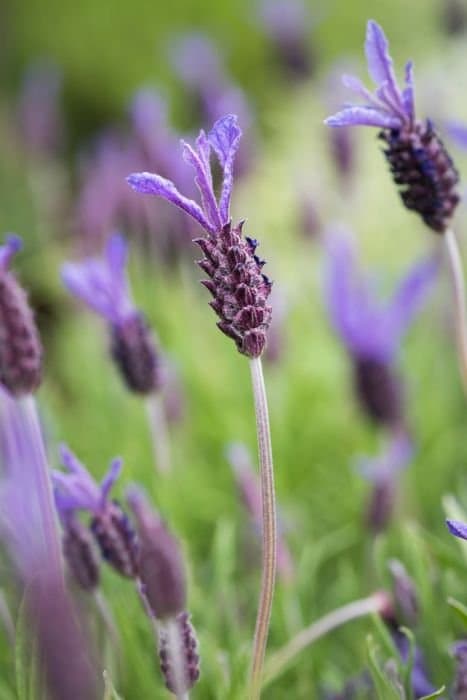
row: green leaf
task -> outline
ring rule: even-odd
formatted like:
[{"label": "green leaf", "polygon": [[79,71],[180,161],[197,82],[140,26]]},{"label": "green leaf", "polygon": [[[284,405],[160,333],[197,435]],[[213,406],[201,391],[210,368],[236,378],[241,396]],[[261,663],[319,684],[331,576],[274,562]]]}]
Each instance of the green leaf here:
[{"label": "green leaf", "polygon": [[441,694],[445,692],[445,686],[441,686],[438,690],[434,692],[429,695],[424,696],[419,700],[429,700],[433,698],[436,698],[441,696]]},{"label": "green leaf", "polygon": [[108,670],[103,670],[104,686],[104,696],[103,700],[123,700],[122,696],[119,695],[115,689],[107,671]]},{"label": "green leaf", "polygon": [[368,658],[369,662],[370,670],[379,700],[401,700],[401,695],[396,689],[380,665],[380,661],[378,657],[379,653],[379,648],[372,636],[370,634],[367,639]]},{"label": "green leaf", "polygon": [[449,597],[447,600],[448,605],[455,611],[465,625],[467,626],[467,607],[463,604],[452,597]]}]

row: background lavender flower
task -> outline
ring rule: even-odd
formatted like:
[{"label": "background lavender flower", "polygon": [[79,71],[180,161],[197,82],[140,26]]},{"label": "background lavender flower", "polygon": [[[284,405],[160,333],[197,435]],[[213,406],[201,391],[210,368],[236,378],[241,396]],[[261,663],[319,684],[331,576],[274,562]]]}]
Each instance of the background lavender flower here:
[{"label": "background lavender flower", "polygon": [[368,21],[365,48],[370,76],[377,86],[376,93],[371,93],[355,76],[343,76],[343,84],[364,100],[363,106],[349,106],[324,121],[330,127],[342,127],[358,125],[380,127],[380,136],[387,146],[385,153],[394,181],[399,188],[400,195],[406,207],[417,212],[428,226],[438,233],[445,233],[459,200],[456,188],[459,178],[451,159],[429,120],[424,123],[416,120],[414,102],[414,87],[412,63],[408,62],[405,68],[405,86],[402,91],[397,83],[386,37],[381,27],[375,21]]},{"label": "background lavender flower", "polygon": [[300,0],[262,0],[260,7],[260,17],[262,25],[271,42],[275,55],[274,57],[283,70],[287,78],[302,80],[309,77],[313,74],[315,66],[315,57],[308,34],[310,19],[305,3]]},{"label": "background lavender flower", "polygon": [[[235,341],[239,351],[251,358],[260,356],[266,344],[266,332],[271,320],[271,307],[266,303],[271,290],[271,281],[261,272],[264,262],[255,253],[258,244],[256,240],[242,237],[242,223],[233,229],[230,223],[230,205],[233,183],[233,166],[241,135],[235,115],[228,115],[216,122],[208,136],[201,130],[195,148],[182,141],[183,157],[195,170],[195,182],[200,192],[201,206],[181,193],[173,182],[158,175],[144,172],[130,175],[127,179],[131,187],[139,193],[161,196],[187,213],[202,226],[208,235],[203,238],[196,239],[205,256],[198,264],[211,277],[204,284],[214,297],[211,306],[221,319],[217,324],[220,330]],[[223,171],[223,176],[220,195],[218,200],[214,192],[210,161],[211,149],[215,153]]]},{"label": "background lavender flower", "polygon": [[452,652],[456,661],[456,671],[453,689],[453,696],[454,700],[466,700],[467,696],[467,640],[462,640],[457,642],[453,645]]},{"label": "background lavender flower", "polygon": [[382,302],[376,297],[368,279],[363,274],[357,261],[355,251],[348,236],[342,230],[328,235],[326,242],[327,260],[325,294],[330,320],[352,359],[355,390],[362,406],[370,418],[379,423],[391,425],[400,424],[403,418],[401,390],[395,368],[396,357],[403,336],[415,316],[422,307],[436,274],[438,263],[435,258],[428,258],[414,265],[399,286],[390,302]]},{"label": "background lavender flower", "polygon": [[154,340],[144,317],[135,307],[131,299],[126,275],[127,247],[123,238],[116,234],[109,239],[103,259],[90,259],[81,263],[66,263],[62,269],[62,278],[68,290],[108,322],[111,335],[111,349],[112,355],[126,384],[132,391],[143,394],[149,394],[159,391],[162,386],[162,374],[161,363]]}]

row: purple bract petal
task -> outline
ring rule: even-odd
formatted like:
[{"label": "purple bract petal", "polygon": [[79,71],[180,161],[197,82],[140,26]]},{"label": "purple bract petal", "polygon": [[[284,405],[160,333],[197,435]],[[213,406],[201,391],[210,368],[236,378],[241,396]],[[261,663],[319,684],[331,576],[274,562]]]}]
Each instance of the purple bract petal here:
[{"label": "purple bract petal", "polygon": [[179,192],[174,183],[156,174],[145,172],[140,173],[134,173],[127,177],[127,181],[132,188],[137,192],[144,194],[151,194],[160,196],[167,200],[187,213],[193,218],[206,230],[212,233],[216,230],[207,218],[199,205],[194,201],[185,197]]},{"label": "purple bract petal", "polygon": [[232,115],[227,115],[215,123],[208,136],[209,143],[215,151],[220,164],[223,169],[223,181],[221,194],[219,202],[219,209],[221,218],[223,223],[227,223],[230,217],[229,211],[231,195],[233,183],[233,167],[235,156],[238,150],[242,133],[238,125],[236,116]]},{"label": "purple bract petal", "polygon": [[392,129],[399,128],[401,123],[399,118],[381,110],[371,107],[348,107],[326,119],[324,122],[327,126],[333,127],[352,126],[361,125]]},{"label": "purple bract petal", "polygon": [[201,195],[202,207],[210,224],[213,231],[218,231],[222,227],[222,223],[218,207],[213,190],[212,178],[210,169],[209,158],[210,148],[205,134],[202,130],[197,140],[197,147],[196,151],[187,143],[182,141],[183,152],[183,156],[185,160],[194,170],[196,174],[195,178],[195,182]]},{"label": "purple bract petal", "polygon": [[101,483],[100,492],[101,490],[101,507],[105,506],[105,501],[108,499],[109,493],[120,474],[122,469],[123,461],[121,458],[114,458],[111,463],[108,471]]},{"label": "purple bract petal", "polygon": [[375,21],[370,20],[367,25],[365,49],[368,65],[368,69],[371,77],[377,85],[387,85],[389,95],[390,95],[395,107],[402,108],[399,90],[395,78],[392,59],[389,53],[389,44],[382,28]]},{"label": "purple bract petal", "polygon": [[8,235],[4,244],[0,248],[0,271],[6,270],[9,264],[11,259],[22,247],[22,240],[19,236],[12,234]]},{"label": "purple bract petal", "polygon": [[451,534],[459,538],[467,540],[467,524],[460,521],[455,520],[447,519],[446,524]]}]

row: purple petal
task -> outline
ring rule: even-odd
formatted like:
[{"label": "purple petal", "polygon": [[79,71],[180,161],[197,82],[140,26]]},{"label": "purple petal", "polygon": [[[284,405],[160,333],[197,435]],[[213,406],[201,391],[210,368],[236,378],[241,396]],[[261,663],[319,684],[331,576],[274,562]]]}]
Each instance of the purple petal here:
[{"label": "purple petal", "polygon": [[395,77],[393,67],[393,62],[389,52],[389,44],[382,28],[375,21],[370,20],[367,25],[365,48],[369,73],[376,85],[381,85],[386,83],[393,102],[402,108],[401,98]]},{"label": "purple petal", "polygon": [[447,132],[452,139],[457,143],[457,145],[464,149],[467,149],[467,125],[463,123],[451,121],[446,124],[446,128]]},{"label": "purple petal", "polygon": [[121,458],[115,458],[111,463],[108,472],[105,476],[101,483],[100,489],[101,493],[101,508],[104,504],[108,497],[109,493],[115,482],[118,478],[121,472],[123,461]]},{"label": "purple petal", "polygon": [[81,263],[67,263],[62,266],[61,275],[63,283],[71,293],[82,301],[91,309],[112,323],[117,323],[134,310],[131,302],[124,278],[113,278],[105,262],[100,260],[91,259]]},{"label": "purple petal", "polygon": [[393,344],[397,345],[406,330],[416,315],[420,311],[433,283],[439,268],[440,261],[436,257],[431,257],[415,264],[400,284],[387,313],[386,332],[393,340]]},{"label": "purple petal", "polygon": [[400,128],[401,124],[401,119],[396,116],[392,116],[375,108],[365,107],[348,107],[328,118],[324,122],[327,126],[334,127],[362,125],[389,129]]},{"label": "purple petal", "polygon": [[413,65],[412,61],[408,61],[405,68],[405,84],[406,86],[402,94],[402,99],[405,113],[410,117],[411,121],[414,121],[415,117],[414,91]]},{"label": "purple petal", "polygon": [[216,121],[208,136],[209,142],[216,153],[220,164],[223,169],[223,181],[221,194],[219,204],[220,213],[223,224],[227,223],[230,217],[230,202],[233,184],[233,168],[235,156],[238,150],[242,133],[238,125],[236,115],[228,115]]},{"label": "purple petal", "polygon": [[376,107],[380,106],[378,102],[375,98],[373,94],[367,89],[359,78],[355,76],[344,74],[342,77],[342,82],[345,87],[351,90],[365,100],[371,105]]},{"label": "purple petal", "polygon": [[9,264],[11,259],[22,247],[22,238],[14,234],[8,235],[4,244],[0,248],[0,270],[6,270]]},{"label": "purple petal", "polygon": [[375,483],[388,479],[395,478],[401,470],[407,467],[413,455],[413,444],[409,436],[404,432],[400,432],[395,434],[382,453],[376,457],[367,458],[369,457],[358,458],[357,463],[357,468],[363,477]]},{"label": "purple petal", "polygon": [[208,158],[207,151],[209,144],[202,130],[197,140],[198,152],[193,149],[191,145],[186,142],[182,141],[183,155],[184,160],[195,170],[195,182],[201,195],[202,205],[211,226],[214,231],[219,231],[222,227],[222,223],[216,199],[214,194],[209,162],[207,162]]},{"label": "purple petal", "polygon": [[193,218],[208,232],[214,233],[216,229],[206,217],[200,206],[192,200],[183,196],[174,185],[174,183],[158,175],[146,172],[132,174],[126,178],[130,186],[137,192],[144,194],[151,194],[162,197],[187,213]]},{"label": "purple petal", "polygon": [[467,524],[460,521],[447,519],[446,524],[451,534],[459,538],[463,539],[467,539]]}]

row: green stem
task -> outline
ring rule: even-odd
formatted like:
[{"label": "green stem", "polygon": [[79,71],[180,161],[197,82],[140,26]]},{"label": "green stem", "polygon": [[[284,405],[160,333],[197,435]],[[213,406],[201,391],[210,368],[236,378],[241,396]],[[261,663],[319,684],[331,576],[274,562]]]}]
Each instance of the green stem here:
[{"label": "green stem", "polygon": [[453,229],[448,229],[444,235],[453,288],[454,300],[455,324],[457,338],[458,352],[458,359],[462,382],[465,391],[467,394],[467,315],[465,283],[462,262],[458,243]]},{"label": "green stem", "polygon": [[274,477],[272,451],[267,400],[261,361],[261,358],[253,358],[250,363],[255,409],[259,457],[262,506],[262,537],[263,543],[261,587],[253,647],[250,681],[250,700],[256,700],[260,698],[264,658],[268,635],[273,599],[276,569],[276,555],[277,543]]}]

